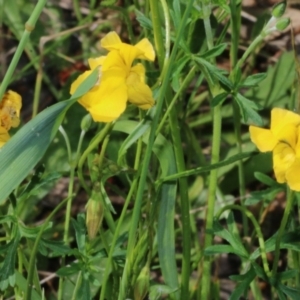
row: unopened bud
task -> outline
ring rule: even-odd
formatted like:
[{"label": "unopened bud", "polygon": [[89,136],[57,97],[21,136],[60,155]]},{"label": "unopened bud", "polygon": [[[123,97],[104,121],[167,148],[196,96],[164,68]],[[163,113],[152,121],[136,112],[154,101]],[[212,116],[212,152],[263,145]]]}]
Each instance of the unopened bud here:
[{"label": "unopened bud", "polygon": [[149,268],[148,266],[144,266],[139,275],[136,281],[134,289],[134,300],[143,300],[146,296],[149,291],[150,281],[150,273]]},{"label": "unopened bud", "polygon": [[272,9],[272,16],[276,17],[274,18],[278,18],[283,17],[281,16],[285,13],[286,7],[286,3],[285,1],[283,2],[277,3]]},{"label": "unopened bud", "polygon": [[91,198],[88,202],[86,208],[86,224],[89,238],[92,240],[95,238],[102,223],[104,210],[103,212],[103,205],[100,200],[95,200]]},{"label": "unopened bud", "polygon": [[88,131],[92,123],[92,118],[90,114],[85,115],[82,119],[81,124],[81,130],[86,131]]},{"label": "unopened bud", "polygon": [[282,31],[286,29],[290,24],[290,18],[283,18],[279,20],[278,21],[276,24],[276,26],[277,30]]}]

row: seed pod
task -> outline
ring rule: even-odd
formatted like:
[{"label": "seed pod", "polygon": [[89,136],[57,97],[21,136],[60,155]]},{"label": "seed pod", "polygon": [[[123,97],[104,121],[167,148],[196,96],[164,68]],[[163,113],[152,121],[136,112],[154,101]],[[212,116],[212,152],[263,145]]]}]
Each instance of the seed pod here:
[{"label": "seed pod", "polygon": [[272,16],[276,18],[278,18],[283,17],[281,16],[285,13],[286,7],[286,3],[285,1],[283,2],[277,3],[272,9]]},{"label": "seed pod", "polygon": [[102,223],[104,211],[103,204],[98,200],[94,200],[92,197],[88,202],[86,208],[86,215],[87,213],[86,219],[86,223],[88,234],[90,240],[93,240],[96,236]]},{"label": "seed pod", "polygon": [[288,18],[283,18],[279,20],[278,21],[276,24],[276,26],[277,30],[282,31],[286,29],[290,24],[290,19]]},{"label": "seed pod", "polygon": [[136,281],[134,289],[134,300],[143,300],[146,296],[149,291],[150,281],[150,272],[148,266],[144,266],[139,275]]},{"label": "seed pod", "polygon": [[81,130],[86,131],[88,131],[92,123],[92,118],[90,114],[88,114],[84,116],[81,121]]}]

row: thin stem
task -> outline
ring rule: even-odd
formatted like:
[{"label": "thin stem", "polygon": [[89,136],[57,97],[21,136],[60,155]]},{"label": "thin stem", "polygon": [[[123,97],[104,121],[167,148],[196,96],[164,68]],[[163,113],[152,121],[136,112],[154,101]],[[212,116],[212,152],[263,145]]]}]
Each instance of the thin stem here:
[{"label": "thin stem", "polygon": [[187,87],[188,85],[194,77],[196,70],[196,66],[193,66],[190,70],[188,74],[185,78],[180,87],[180,88],[175,95],[168,106],[167,110],[164,114],[160,123],[157,130],[156,134],[160,133],[160,132],[166,121],[166,120],[174,106],[176,102],[176,101],[181,94]]},{"label": "thin stem", "polygon": [[[213,237],[212,229],[213,223],[215,204],[217,181],[218,176],[217,175],[218,170],[217,169],[210,171],[208,194],[208,201],[207,208],[206,223],[205,227],[206,233],[204,243],[204,249],[212,245]],[[221,126],[222,122],[221,109],[221,105],[217,105],[219,106],[214,107],[212,112],[213,114],[213,132],[212,145],[211,164],[219,163],[219,159],[221,136]],[[211,261],[209,256],[204,256],[203,263],[203,269],[201,285],[201,299],[209,299],[210,297]],[[207,40],[207,44],[209,51],[213,46],[213,35],[211,25],[210,23],[211,5],[210,1],[203,0],[202,5],[204,20],[204,26]],[[213,96],[215,96],[220,86],[210,85],[211,92]]]},{"label": "thin stem", "polygon": [[[165,21],[165,58],[167,61],[168,57],[169,59],[170,53],[171,38],[170,21],[169,8],[167,4],[166,0],[160,0],[163,10]],[[157,4],[155,9],[156,10],[158,10],[158,6]],[[158,20],[156,19],[155,19],[156,21]],[[162,36],[160,35],[159,35],[160,37]],[[152,16],[153,18],[153,15]]]},{"label": "thin stem", "polygon": [[[231,0],[230,3],[231,15],[230,13],[231,38],[230,57],[231,67],[232,71],[237,63],[237,58],[239,42],[240,32],[240,23],[241,19],[240,16],[241,8],[241,4],[237,4],[235,0]],[[232,103],[233,107],[233,119],[236,142],[238,153],[242,153],[241,123],[241,116],[239,106],[234,100]],[[238,161],[238,169],[239,187],[239,191],[241,199],[242,199],[241,204],[243,207],[244,203],[244,198],[246,193],[245,184],[244,169],[244,165],[243,161]],[[248,234],[248,219],[242,214],[243,230],[246,237]],[[232,73],[233,77],[236,74]]]},{"label": "thin stem", "polygon": [[275,278],[277,271],[280,253],[280,243],[289,217],[293,206],[294,194],[288,187],[287,190],[287,201],[283,216],[278,233],[276,239],[275,246],[275,250],[273,263],[272,272],[272,277],[274,277]]},{"label": "thin stem", "polygon": [[4,94],[12,77],[23,51],[29,39],[30,35],[34,28],[37,20],[41,14],[42,10],[47,2],[47,0],[39,0],[32,13],[29,19],[25,25],[25,29],[17,48],[12,60],[1,83],[0,88],[0,102],[1,102]]},{"label": "thin stem", "polygon": [[[206,225],[205,227],[206,231],[204,245],[204,249],[212,245],[213,237],[212,231],[214,212],[216,192],[217,182],[217,169],[210,171],[209,184],[208,204],[206,219]],[[221,106],[219,105],[213,109],[213,130],[212,153],[211,164],[216,164],[219,160],[219,156],[221,136]],[[211,275],[210,277],[211,267],[211,262],[209,256],[204,256],[203,267],[202,280],[201,299],[209,299],[210,287],[210,283]]]},{"label": "thin stem", "polygon": [[64,138],[66,144],[68,156],[69,162],[70,164],[72,157],[72,155],[70,143],[68,136],[62,125],[60,126],[59,127],[59,131],[62,135]]},{"label": "thin stem", "polygon": [[110,122],[112,123],[107,123],[105,126],[96,136],[91,142],[88,147],[84,152],[80,158],[78,164],[78,176],[81,184],[88,193],[89,194],[91,193],[90,189],[85,182],[82,171],[83,165],[87,157],[99,144],[112,129],[114,124],[114,122]]}]

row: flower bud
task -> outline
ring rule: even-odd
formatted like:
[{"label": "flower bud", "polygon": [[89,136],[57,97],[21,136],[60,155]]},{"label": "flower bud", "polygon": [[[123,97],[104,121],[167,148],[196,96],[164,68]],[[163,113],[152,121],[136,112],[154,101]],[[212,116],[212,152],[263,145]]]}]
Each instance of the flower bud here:
[{"label": "flower bud", "polygon": [[281,18],[284,13],[286,9],[286,3],[285,1],[283,2],[277,3],[272,9],[272,16],[274,16],[276,18]]},{"label": "flower bud", "polygon": [[81,130],[86,131],[88,131],[92,123],[92,118],[90,114],[85,115],[82,119],[81,124]]},{"label": "flower bud", "polygon": [[148,266],[144,266],[139,275],[136,281],[134,289],[134,300],[143,300],[146,296],[149,291],[150,282],[150,272]]},{"label": "flower bud", "polygon": [[104,210],[103,205],[100,200],[95,200],[91,198],[88,202],[86,208],[86,223],[89,239],[92,240],[96,237],[98,231],[102,223]]},{"label": "flower bud", "polygon": [[276,26],[277,30],[282,31],[286,29],[290,24],[290,18],[283,18],[279,20],[278,21],[276,24]]}]

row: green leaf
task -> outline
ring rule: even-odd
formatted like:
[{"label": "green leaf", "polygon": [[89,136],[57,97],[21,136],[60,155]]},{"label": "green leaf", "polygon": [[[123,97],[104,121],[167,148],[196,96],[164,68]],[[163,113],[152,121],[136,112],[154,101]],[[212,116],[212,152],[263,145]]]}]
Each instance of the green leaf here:
[{"label": "green leaf", "polygon": [[[268,68],[267,75],[266,79],[260,82],[257,87],[251,88],[245,93],[245,97],[249,99],[253,99],[255,102],[260,103],[265,107],[271,107],[278,106],[282,107],[288,103],[291,99],[290,89],[295,85],[295,62],[294,55],[293,51],[289,52],[286,52],[281,55],[278,61],[275,65]],[[265,20],[262,20],[264,27],[265,23]]]},{"label": "green leaf", "polygon": [[284,281],[295,278],[299,273],[300,271],[295,269],[291,269],[293,270],[289,270],[282,272],[276,274],[276,278],[280,280],[280,281],[282,280]]},{"label": "green leaf", "polygon": [[165,297],[175,292],[175,290],[170,288],[169,286],[165,285],[160,285],[156,284],[158,285],[153,285],[150,287],[149,296],[149,300],[159,300],[164,298],[162,297]]},{"label": "green leaf", "polygon": [[3,263],[0,269],[0,280],[1,282],[6,280],[15,275],[15,260],[17,253],[17,249],[19,245],[20,239],[20,235],[18,234],[13,237],[13,239],[7,244],[9,245],[7,249],[6,255],[5,255]]},{"label": "green leaf", "polygon": [[229,93],[224,92],[224,93],[219,94],[213,98],[211,102],[211,106],[214,107],[224,102],[229,94]]},{"label": "green leaf", "polygon": [[39,161],[43,156],[48,147],[55,135],[59,127],[68,108],[74,103],[94,85],[98,77],[98,71],[96,68],[92,73],[79,87],[74,94],[69,100],[60,102],[44,110],[20,129],[0,150],[0,167],[1,171],[0,176],[0,188],[1,192],[0,199],[0,204],[4,202],[9,195],[23,180]]},{"label": "green leaf", "polygon": [[71,221],[75,231],[76,240],[79,252],[84,253],[85,253],[86,237],[86,232],[85,217],[83,213],[81,213],[77,215],[77,222],[75,219],[71,219]]},{"label": "green leaf", "polygon": [[251,121],[259,126],[263,126],[263,122],[261,117],[260,116],[255,110],[260,109],[260,106],[254,102],[249,100],[240,94],[238,92],[238,94],[234,96],[234,98],[238,104],[241,112],[242,117],[244,122],[246,122],[250,119]]},{"label": "green leaf", "polygon": [[40,244],[52,251],[51,255],[50,255],[51,257],[67,255],[71,255],[73,252],[73,251],[69,246],[64,243],[64,241],[55,241],[43,239],[41,239],[40,242]]},{"label": "green leaf", "polygon": [[[255,271],[253,267],[252,266],[248,272],[244,274],[239,276],[238,279],[240,281],[237,285],[234,291],[232,292],[230,297],[229,300],[237,300],[241,299],[242,296],[245,296],[249,288],[251,283],[254,279],[256,275]],[[233,276],[230,276],[231,279],[233,279]]]},{"label": "green leaf", "polygon": [[264,201],[266,200],[271,201],[274,199],[279,192],[284,190],[284,187],[280,187],[274,188],[276,187],[272,187],[262,191],[252,192],[251,192],[250,196],[246,199],[245,204],[246,205],[254,205],[258,203],[263,200]]},{"label": "green leaf", "polygon": [[249,256],[248,252],[247,251],[243,245],[240,239],[235,236],[232,232],[230,232],[226,229],[217,221],[215,221],[213,226],[213,230],[214,234],[221,237],[227,241],[234,249],[240,253],[240,255],[244,257],[244,258],[248,258]]},{"label": "green leaf", "polygon": [[219,162],[215,164],[213,164],[206,166],[200,167],[190,170],[182,172],[159,179],[155,184],[159,186],[162,183],[166,181],[173,181],[178,179],[178,178],[191,176],[192,175],[196,175],[208,172],[214,169],[219,169],[217,168],[223,167],[236,162],[243,159],[248,158],[257,154],[256,152],[256,154],[252,152],[244,152],[233,156],[225,160]]},{"label": "green leaf", "polygon": [[[20,274],[16,269],[15,273],[16,287],[24,294],[25,294],[27,287],[27,281],[22,274]],[[31,300],[41,300],[43,299],[33,287],[32,289],[31,296]]]},{"label": "green leaf", "polygon": [[223,43],[216,46],[202,54],[201,53],[201,57],[208,60],[217,56],[221,55],[224,51],[226,49],[227,45],[226,43]]},{"label": "green leaf", "polygon": [[135,9],[136,18],[139,23],[140,23],[141,27],[143,27],[144,28],[152,31],[153,28],[152,21],[148,18],[141,12],[139,10]]},{"label": "green leaf", "polygon": [[284,284],[278,283],[277,288],[279,290],[280,290],[291,299],[294,300],[299,300],[300,293],[300,289],[299,288],[295,288],[283,285]]},{"label": "green leaf", "polygon": [[89,274],[83,272],[82,281],[78,290],[78,292],[76,296],[76,299],[81,300],[90,300],[91,298],[90,288]]},{"label": "green leaf", "polygon": [[204,252],[205,255],[212,255],[226,253],[230,253],[235,254],[240,257],[248,258],[248,254],[246,257],[244,252],[241,252],[237,249],[229,245],[226,245],[223,244],[219,245],[215,245],[207,247]]},{"label": "green leaf", "polygon": [[254,174],[255,178],[266,185],[270,186],[271,187],[278,187],[279,184],[273,179],[269,176],[263,173],[259,172],[254,172]]},{"label": "green leaf", "polygon": [[74,263],[72,263],[68,266],[63,267],[59,269],[56,273],[57,275],[61,277],[68,276],[75,274],[81,271],[82,268],[83,267],[76,262]]},{"label": "green leaf", "polygon": [[[22,237],[32,238],[36,238],[41,229],[44,225],[43,224],[35,227],[28,227],[22,223],[20,222],[19,221],[18,226]],[[45,230],[50,229],[52,227],[52,223],[50,221],[45,229]]]},{"label": "green leaf", "polygon": [[228,78],[223,75],[223,73],[227,73],[225,71],[218,68],[202,58],[194,56],[194,61],[196,62],[200,69],[203,73],[210,85],[215,85],[219,82],[225,90],[229,92],[233,90],[234,87],[232,83]]},{"label": "green leaf", "polygon": [[244,81],[242,81],[238,86],[238,88],[247,87],[252,87],[256,86],[267,77],[267,73],[258,73],[256,74],[248,76]]}]

